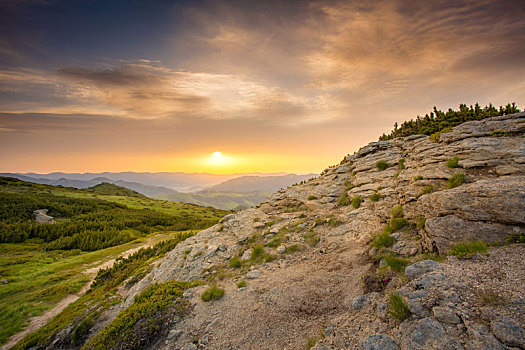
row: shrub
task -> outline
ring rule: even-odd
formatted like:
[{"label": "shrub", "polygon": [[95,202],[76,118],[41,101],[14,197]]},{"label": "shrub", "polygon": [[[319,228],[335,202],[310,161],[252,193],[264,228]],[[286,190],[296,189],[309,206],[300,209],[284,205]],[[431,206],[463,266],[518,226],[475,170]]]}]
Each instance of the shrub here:
[{"label": "shrub", "polygon": [[512,232],[506,237],[505,242],[510,244],[515,243],[525,243],[525,233],[521,232]]},{"label": "shrub", "polygon": [[419,175],[417,176],[415,176],[414,179],[416,181],[422,180],[423,178],[423,176]]},{"label": "shrub", "polygon": [[246,284],[246,280],[242,280],[238,282],[236,283],[238,284],[236,284],[238,288],[241,288],[246,287],[247,283]]},{"label": "shrub", "polygon": [[404,216],[403,208],[401,205],[397,205],[391,209],[391,214],[392,218],[400,218]]},{"label": "shrub", "polygon": [[311,195],[306,199],[310,200],[314,200],[318,199],[315,195]]},{"label": "shrub", "polygon": [[449,168],[457,168],[459,165],[459,163],[458,163],[460,159],[458,156],[454,156],[454,157],[448,160],[447,159],[446,166]]},{"label": "shrub", "polygon": [[376,192],[377,193],[372,194],[369,198],[370,198],[370,201],[375,202],[377,202],[381,197],[381,195],[380,194]]},{"label": "shrub", "polygon": [[377,249],[382,249],[380,248],[392,246],[394,242],[394,238],[388,232],[384,232],[378,235],[373,239],[372,246],[373,247]]},{"label": "shrub", "polygon": [[391,165],[385,161],[378,161],[376,164],[377,169],[379,169],[381,171],[385,170]]},{"label": "shrub", "polygon": [[434,188],[432,185],[428,185],[424,187],[423,188],[421,192],[421,196],[422,195],[428,194],[433,192]]},{"label": "shrub", "polygon": [[449,252],[449,255],[453,255],[459,258],[469,258],[478,253],[485,253],[487,250],[487,246],[484,242],[480,241],[475,241],[471,242],[462,242],[452,245]]},{"label": "shrub", "polygon": [[389,296],[390,301],[390,305],[388,310],[389,314],[398,320],[402,321],[410,317],[411,313],[406,303],[403,299],[400,294],[396,293],[391,293]]},{"label": "shrub", "polygon": [[236,254],[235,256],[231,258],[229,262],[229,266],[233,268],[237,268],[241,267],[241,262],[238,256]]},{"label": "shrub", "polygon": [[351,203],[352,207],[357,208],[355,209],[359,208],[362,202],[362,199],[360,195],[353,197]]},{"label": "shrub", "polygon": [[338,205],[341,206],[348,206],[350,203],[350,201],[346,192],[345,192],[339,197],[338,201]]},{"label": "shrub", "polygon": [[397,272],[403,273],[406,267],[410,262],[411,261],[401,258],[390,255],[388,255],[383,257],[387,266],[388,266],[393,270]]},{"label": "shrub", "polygon": [[454,188],[459,186],[464,183],[465,183],[466,179],[466,178],[465,174],[461,173],[456,173],[458,174],[455,174],[449,179],[448,184],[448,188]]},{"label": "shrub", "polygon": [[440,139],[440,135],[443,133],[447,133],[452,131],[452,129],[451,127],[447,127],[438,132],[434,133],[430,135],[430,140],[435,143],[438,143]]},{"label": "shrub", "polygon": [[215,285],[213,285],[210,287],[201,294],[201,298],[204,302],[208,302],[212,300],[217,300],[221,299],[224,295],[225,291]]}]

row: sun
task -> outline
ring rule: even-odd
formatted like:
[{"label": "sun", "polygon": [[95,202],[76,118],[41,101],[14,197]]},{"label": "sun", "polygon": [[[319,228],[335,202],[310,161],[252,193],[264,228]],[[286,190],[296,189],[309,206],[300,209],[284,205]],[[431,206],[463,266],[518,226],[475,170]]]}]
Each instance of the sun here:
[{"label": "sun", "polygon": [[209,160],[211,164],[216,165],[225,165],[226,162],[227,164],[227,159],[225,156],[224,157],[220,151],[214,151],[212,155]]}]

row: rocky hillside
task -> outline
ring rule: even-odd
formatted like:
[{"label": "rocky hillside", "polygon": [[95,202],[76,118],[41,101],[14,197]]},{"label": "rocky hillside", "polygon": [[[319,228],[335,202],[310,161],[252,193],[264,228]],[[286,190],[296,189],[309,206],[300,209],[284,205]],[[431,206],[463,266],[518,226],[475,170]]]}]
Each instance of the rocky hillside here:
[{"label": "rocky hillside", "polygon": [[[175,319],[157,333],[152,348],[179,349],[303,349],[307,346],[319,349],[525,349],[525,244],[503,244],[512,232],[517,241],[525,230],[525,113],[520,113],[464,123],[441,135],[437,143],[422,135],[371,143],[314,179],[278,192],[258,207],[224,217],[220,223],[180,243],[150,273],[124,293],[125,299],[117,308],[127,308],[148,285],[173,280],[201,280],[224,289],[226,294],[219,300],[204,303],[200,295],[209,285],[190,287],[183,296],[192,305],[187,316]],[[92,336],[115,316],[114,312],[106,314],[92,331]],[[486,246],[478,241],[494,244],[485,252]],[[477,242],[457,247],[457,242]],[[451,250],[459,257],[448,255]]]}]

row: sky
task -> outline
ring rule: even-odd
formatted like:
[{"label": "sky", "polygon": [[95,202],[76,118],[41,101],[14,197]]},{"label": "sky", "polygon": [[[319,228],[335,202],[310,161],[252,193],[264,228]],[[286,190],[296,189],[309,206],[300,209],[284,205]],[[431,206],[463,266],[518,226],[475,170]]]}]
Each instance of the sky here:
[{"label": "sky", "polygon": [[434,106],[440,109],[457,108],[460,103],[503,104],[515,101],[522,110],[525,104],[525,0],[459,0],[409,1],[397,0],[285,1],[49,0],[0,0],[0,172],[33,172],[170,171],[224,173],[270,172],[317,173],[392,129],[393,124],[430,112]]}]

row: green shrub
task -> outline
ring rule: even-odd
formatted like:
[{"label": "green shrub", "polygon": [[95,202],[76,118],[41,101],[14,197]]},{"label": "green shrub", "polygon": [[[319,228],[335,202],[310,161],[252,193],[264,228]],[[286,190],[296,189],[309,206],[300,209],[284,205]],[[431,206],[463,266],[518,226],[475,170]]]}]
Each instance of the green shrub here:
[{"label": "green shrub", "polygon": [[378,161],[376,164],[377,169],[379,169],[381,171],[385,170],[391,165],[385,161]]},{"label": "green shrub", "polygon": [[253,247],[251,257],[250,259],[253,261],[257,260],[264,255],[264,247],[261,245],[257,245]]},{"label": "green shrub", "polygon": [[338,200],[338,206],[348,206],[350,203],[350,201],[346,192],[342,193]]},{"label": "green shrub", "polygon": [[306,199],[310,200],[314,200],[318,199],[315,195],[311,195]]},{"label": "green shrub", "polygon": [[521,232],[512,232],[506,237],[505,242],[509,244],[516,243],[525,243],[525,233]]},{"label": "green shrub", "polygon": [[236,283],[238,284],[236,284],[238,288],[241,288],[246,287],[247,283],[246,284],[246,280],[242,280],[238,282]]},{"label": "green shrub", "polygon": [[302,248],[302,247],[296,244],[295,245],[291,245],[287,247],[285,253],[288,254],[296,252],[301,250]]},{"label": "green shrub", "polygon": [[458,156],[454,156],[453,158],[447,160],[446,165],[449,168],[457,168],[459,166],[459,162],[460,158]]},{"label": "green shrub", "polygon": [[391,217],[394,218],[400,218],[404,216],[403,208],[401,205],[397,205],[391,209]]},{"label": "green shrub", "polygon": [[224,289],[220,288],[215,285],[213,285],[207,289],[201,294],[201,298],[204,302],[208,302],[212,300],[217,300],[221,299],[224,295],[225,292]]},{"label": "green shrub", "polygon": [[403,273],[406,267],[410,262],[411,261],[401,258],[390,255],[388,255],[383,257],[385,261],[385,264],[391,268],[393,270],[397,272]]},{"label": "green shrub", "polygon": [[380,201],[378,200],[382,197],[381,196],[380,194],[376,192],[377,193],[372,194],[369,198],[370,198],[370,201],[375,202]]},{"label": "green shrub", "polygon": [[359,208],[363,200],[362,199],[360,195],[353,197],[351,203],[352,207],[357,208],[355,209]]},{"label": "green shrub", "polygon": [[233,268],[237,268],[241,267],[241,262],[238,256],[236,254],[235,256],[231,258],[229,262],[229,266]]},{"label": "green shrub", "polygon": [[390,234],[395,232],[400,229],[404,226],[408,224],[408,221],[404,218],[392,218],[388,225],[384,228],[384,232],[390,233]]},{"label": "green shrub", "polygon": [[433,192],[434,188],[432,185],[428,185],[424,187],[423,188],[421,192],[421,196],[422,195],[428,194]]},{"label": "green shrub", "polygon": [[422,180],[423,178],[423,176],[419,175],[417,176],[415,176],[414,179],[416,181]]},{"label": "green shrub", "polygon": [[398,320],[402,321],[410,317],[411,313],[406,303],[403,299],[400,294],[396,293],[392,293],[389,295],[390,303],[388,310],[389,314]]},{"label": "green shrub", "polygon": [[447,127],[438,132],[431,134],[430,137],[429,137],[432,142],[437,143],[438,143],[440,139],[440,135],[443,133],[447,133],[452,131],[452,129],[451,127]]},{"label": "green shrub", "polygon": [[465,183],[466,179],[466,178],[465,174],[461,173],[456,173],[458,174],[454,174],[448,181],[448,188],[454,188],[459,186],[464,183]]},{"label": "green shrub", "polygon": [[449,255],[453,255],[459,258],[469,258],[478,253],[485,253],[488,249],[486,244],[481,241],[474,241],[472,242],[462,242],[452,245],[449,252]]},{"label": "green shrub", "polygon": [[394,243],[394,238],[387,232],[383,232],[375,237],[372,242],[372,247],[379,249],[386,247],[392,246]]}]

